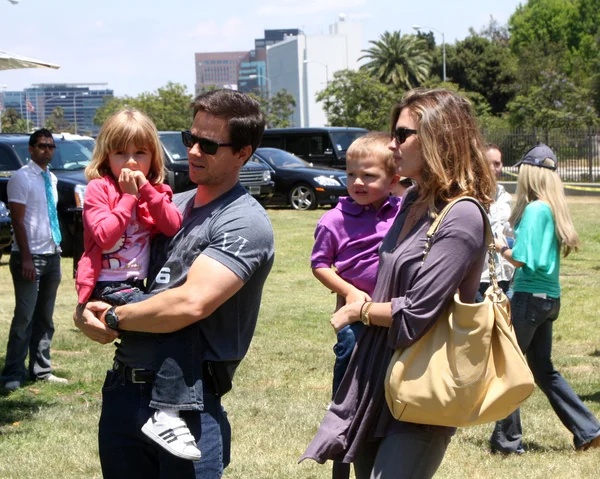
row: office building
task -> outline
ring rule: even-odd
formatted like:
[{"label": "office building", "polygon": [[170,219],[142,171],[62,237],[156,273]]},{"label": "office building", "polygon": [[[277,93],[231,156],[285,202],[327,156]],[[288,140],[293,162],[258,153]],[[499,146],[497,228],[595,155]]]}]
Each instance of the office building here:
[{"label": "office building", "polygon": [[336,71],[347,69],[357,70],[359,66],[358,60],[362,54],[362,23],[347,21],[344,15],[340,15],[339,20],[329,27],[329,33],[324,35],[305,35],[301,33],[296,36],[287,36],[281,41],[267,47],[268,75],[272,94],[284,89],[292,94],[296,102],[296,107],[293,117],[293,124],[298,127],[323,126],[327,125],[327,119],[321,104],[316,102],[315,96],[326,87]]},{"label": "office building", "polygon": [[80,134],[96,135],[99,131],[100,127],[94,124],[94,118],[98,109],[115,95],[112,89],[90,89],[90,86],[103,86],[107,83],[83,83],[81,84],[35,84],[21,91],[6,91],[4,95],[4,108],[14,108],[24,118],[28,118],[35,128],[43,127],[55,108],[60,106],[63,110],[65,119],[73,130]]}]

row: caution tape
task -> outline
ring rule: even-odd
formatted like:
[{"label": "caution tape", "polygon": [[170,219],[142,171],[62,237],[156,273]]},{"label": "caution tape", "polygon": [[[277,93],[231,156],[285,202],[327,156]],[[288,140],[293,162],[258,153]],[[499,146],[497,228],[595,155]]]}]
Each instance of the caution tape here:
[{"label": "caution tape", "polygon": [[600,187],[596,188],[584,187],[572,185],[565,184],[564,187],[566,189],[581,191],[593,192],[600,193]]},{"label": "caution tape", "polygon": [[[591,192],[600,193],[600,185],[597,187],[587,187],[577,186],[569,184],[564,184],[564,188],[573,190]],[[503,174],[509,175],[514,177],[518,177],[518,174],[511,172],[512,171],[503,170]]]}]

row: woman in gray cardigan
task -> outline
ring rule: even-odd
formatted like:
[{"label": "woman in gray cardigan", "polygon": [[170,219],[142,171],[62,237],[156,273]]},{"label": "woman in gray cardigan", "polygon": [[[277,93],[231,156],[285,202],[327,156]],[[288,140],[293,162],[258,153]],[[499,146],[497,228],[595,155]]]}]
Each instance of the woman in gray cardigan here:
[{"label": "woman in gray cardigan", "polygon": [[380,266],[372,302],[356,302],[344,306],[332,316],[331,323],[336,331],[353,322],[362,321],[368,325],[355,349],[347,372],[318,432],[301,459],[310,458],[322,463],[329,459],[354,463],[356,479],[428,478],[434,475],[440,464],[455,428],[414,424],[395,420],[389,412],[384,395],[384,377],[394,349],[411,345],[426,333],[459,288],[462,302],[474,302],[485,257],[484,222],[479,208],[471,202],[460,202],[450,211],[435,236],[426,262],[421,264],[427,231],[435,215],[448,203],[459,196],[472,196],[486,207],[494,200],[495,180],[485,158],[485,148],[469,102],[452,91],[416,89],[408,92],[392,112],[390,148],[393,152],[401,176],[411,178],[417,185],[407,191],[400,212],[380,247]]}]

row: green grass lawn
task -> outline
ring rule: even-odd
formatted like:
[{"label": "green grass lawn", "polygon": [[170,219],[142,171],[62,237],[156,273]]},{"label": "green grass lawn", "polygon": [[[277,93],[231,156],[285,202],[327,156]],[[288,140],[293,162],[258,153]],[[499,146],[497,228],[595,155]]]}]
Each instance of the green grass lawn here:
[{"label": "green grass lawn", "polygon": [[[309,260],[315,224],[324,211],[300,212],[284,209],[269,209],[276,235],[277,257],[266,287],[258,327],[248,355],[238,370],[233,391],[223,399],[233,427],[232,463],[224,475],[228,479],[297,478],[310,479],[331,477],[330,465],[320,466],[308,460],[298,466],[297,461],[316,431],[329,403],[335,337],[328,321],[335,299],[311,275]],[[101,346],[89,340],[74,327],[71,318],[76,299],[70,259],[63,259],[64,278],[60,288],[55,314],[56,332],[53,343],[52,356],[56,374],[71,379],[70,385],[30,384],[9,396],[0,396],[0,478],[87,478],[100,477],[96,438],[100,404],[100,391],[105,371],[111,364],[113,346]],[[583,249],[563,262],[562,275],[562,315],[554,325],[554,363],[592,411],[600,418],[600,238],[600,199],[572,198],[570,202],[576,225],[584,243]],[[492,425],[458,430],[436,478],[560,478],[597,479],[600,469],[600,452],[574,453],[570,435],[555,416],[543,394],[537,390],[522,408],[525,445],[530,452],[520,457],[498,457],[487,452],[487,441]],[[12,284],[6,257],[0,262],[0,366],[4,364],[5,347],[14,305]]]}]

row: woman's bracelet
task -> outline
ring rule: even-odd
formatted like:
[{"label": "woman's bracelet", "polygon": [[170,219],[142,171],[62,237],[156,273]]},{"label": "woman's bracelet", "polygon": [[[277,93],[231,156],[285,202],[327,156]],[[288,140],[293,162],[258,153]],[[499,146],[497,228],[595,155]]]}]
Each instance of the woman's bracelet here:
[{"label": "woman's bracelet", "polygon": [[365,325],[370,326],[371,324],[370,320],[369,311],[373,303],[367,301],[362,304],[360,310],[360,319]]}]

